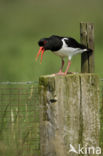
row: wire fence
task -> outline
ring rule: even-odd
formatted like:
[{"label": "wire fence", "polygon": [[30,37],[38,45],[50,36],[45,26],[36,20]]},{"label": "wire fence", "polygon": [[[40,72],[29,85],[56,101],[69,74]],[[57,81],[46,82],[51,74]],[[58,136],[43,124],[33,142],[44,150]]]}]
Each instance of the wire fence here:
[{"label": "wire fence", "polygon": [[38,83],[30,82],[1,82],[0,85],[0,156],[39,156],[40,154],[40,146],[39,125],[39,112],[38,93]]},{"label": "wire fence", "polygon": [[[39,111],[40,108],[38,100],[38,82],[33,82],[27,81],[29,82],[0,82],[0,156],[40,156],[40,137],[39,133],[40,127],[40,121],[39,123],[40,116]],[[100,102],[101,103],[100,114],[101,123],[100,142],[101,146],[103,146],[103,79],[100,79],[100,97],[101,95]]]}]

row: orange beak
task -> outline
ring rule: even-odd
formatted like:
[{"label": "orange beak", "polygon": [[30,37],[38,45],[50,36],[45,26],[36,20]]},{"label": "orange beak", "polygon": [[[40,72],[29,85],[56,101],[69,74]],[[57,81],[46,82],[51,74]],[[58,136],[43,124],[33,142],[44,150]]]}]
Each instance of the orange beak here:
[{"label": "orange beak", "polygon": [[41,58],[40,63],[42,63],[42,61],[43,55],[45,50],[44,47],[40,47],[38,54],[37,52],[36,60],[36,62],[41,52]]}]

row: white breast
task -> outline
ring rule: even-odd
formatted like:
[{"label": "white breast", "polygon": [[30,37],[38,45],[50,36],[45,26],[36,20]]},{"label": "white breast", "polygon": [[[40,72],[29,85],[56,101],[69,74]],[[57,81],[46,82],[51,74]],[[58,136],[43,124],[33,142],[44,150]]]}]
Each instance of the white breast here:
[{"label": "white breast", "polygon": [[57,51],[53,53],[63,58],[66,57],[68,57],[69,60],[71,60],[72,56],[78,54],[79,53],[83,53],[81,52],[87,51],[87,49],[83,49],[77,48],[67,47],[69,46],[65,43],[64,39],[68,39],[67,38],[63,38],[62,40],[63,44],[62,48],[58,51]]}]

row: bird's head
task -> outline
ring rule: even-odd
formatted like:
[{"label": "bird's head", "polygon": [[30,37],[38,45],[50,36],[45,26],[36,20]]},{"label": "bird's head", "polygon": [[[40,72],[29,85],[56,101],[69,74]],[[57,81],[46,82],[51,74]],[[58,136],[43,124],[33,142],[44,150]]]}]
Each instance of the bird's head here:
[{"label": "bird's head", "polygon": [[48,39],[46,38],[41,39],[39,40],[38,44],[40,47],[38,54],[37,52],[36,60],[37,60],[41,52],[41,59],[40,64],[42,62],[42,58],[43,58],[44,51],[49,50],[49,46]]},{"label": "bird's head", "polygon": [[39,40],[38,44],[40,47],[39,51],[37,55],[36,60],[37,60],[41,52],[41,61],[39,62],[42,62],[42,58],[43,58],[44,51],[49,50],[54,51],[58,50],[60,46],[62,43],[61,43],[59,38],[57,37],[59,36],[53,36],[55,35],[52,36],[48,38],[44,38]]},{"label": "bird's head", "polygon": [[50,50],[50,43],[49,38],[42,38],[44,39],[40,39],[38,43],[38,45],[44,49],[45,50]]}]

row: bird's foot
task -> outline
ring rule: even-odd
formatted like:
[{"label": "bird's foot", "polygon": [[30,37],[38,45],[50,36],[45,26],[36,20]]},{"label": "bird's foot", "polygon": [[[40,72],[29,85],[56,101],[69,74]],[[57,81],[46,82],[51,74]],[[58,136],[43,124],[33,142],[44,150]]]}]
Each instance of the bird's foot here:
[{"label": "bird's foot", "polygon": [[61,72],[61,71],[55,74],[56,75],[66,75],[66,73],[65,72]]},{"label": "bird's foot", "polygon": [[57,75],[62,75],[73,74],[77,74],[74,72],[67,72],[69,73],[60,71],[58,73],[52,74],[56,76]]}]

